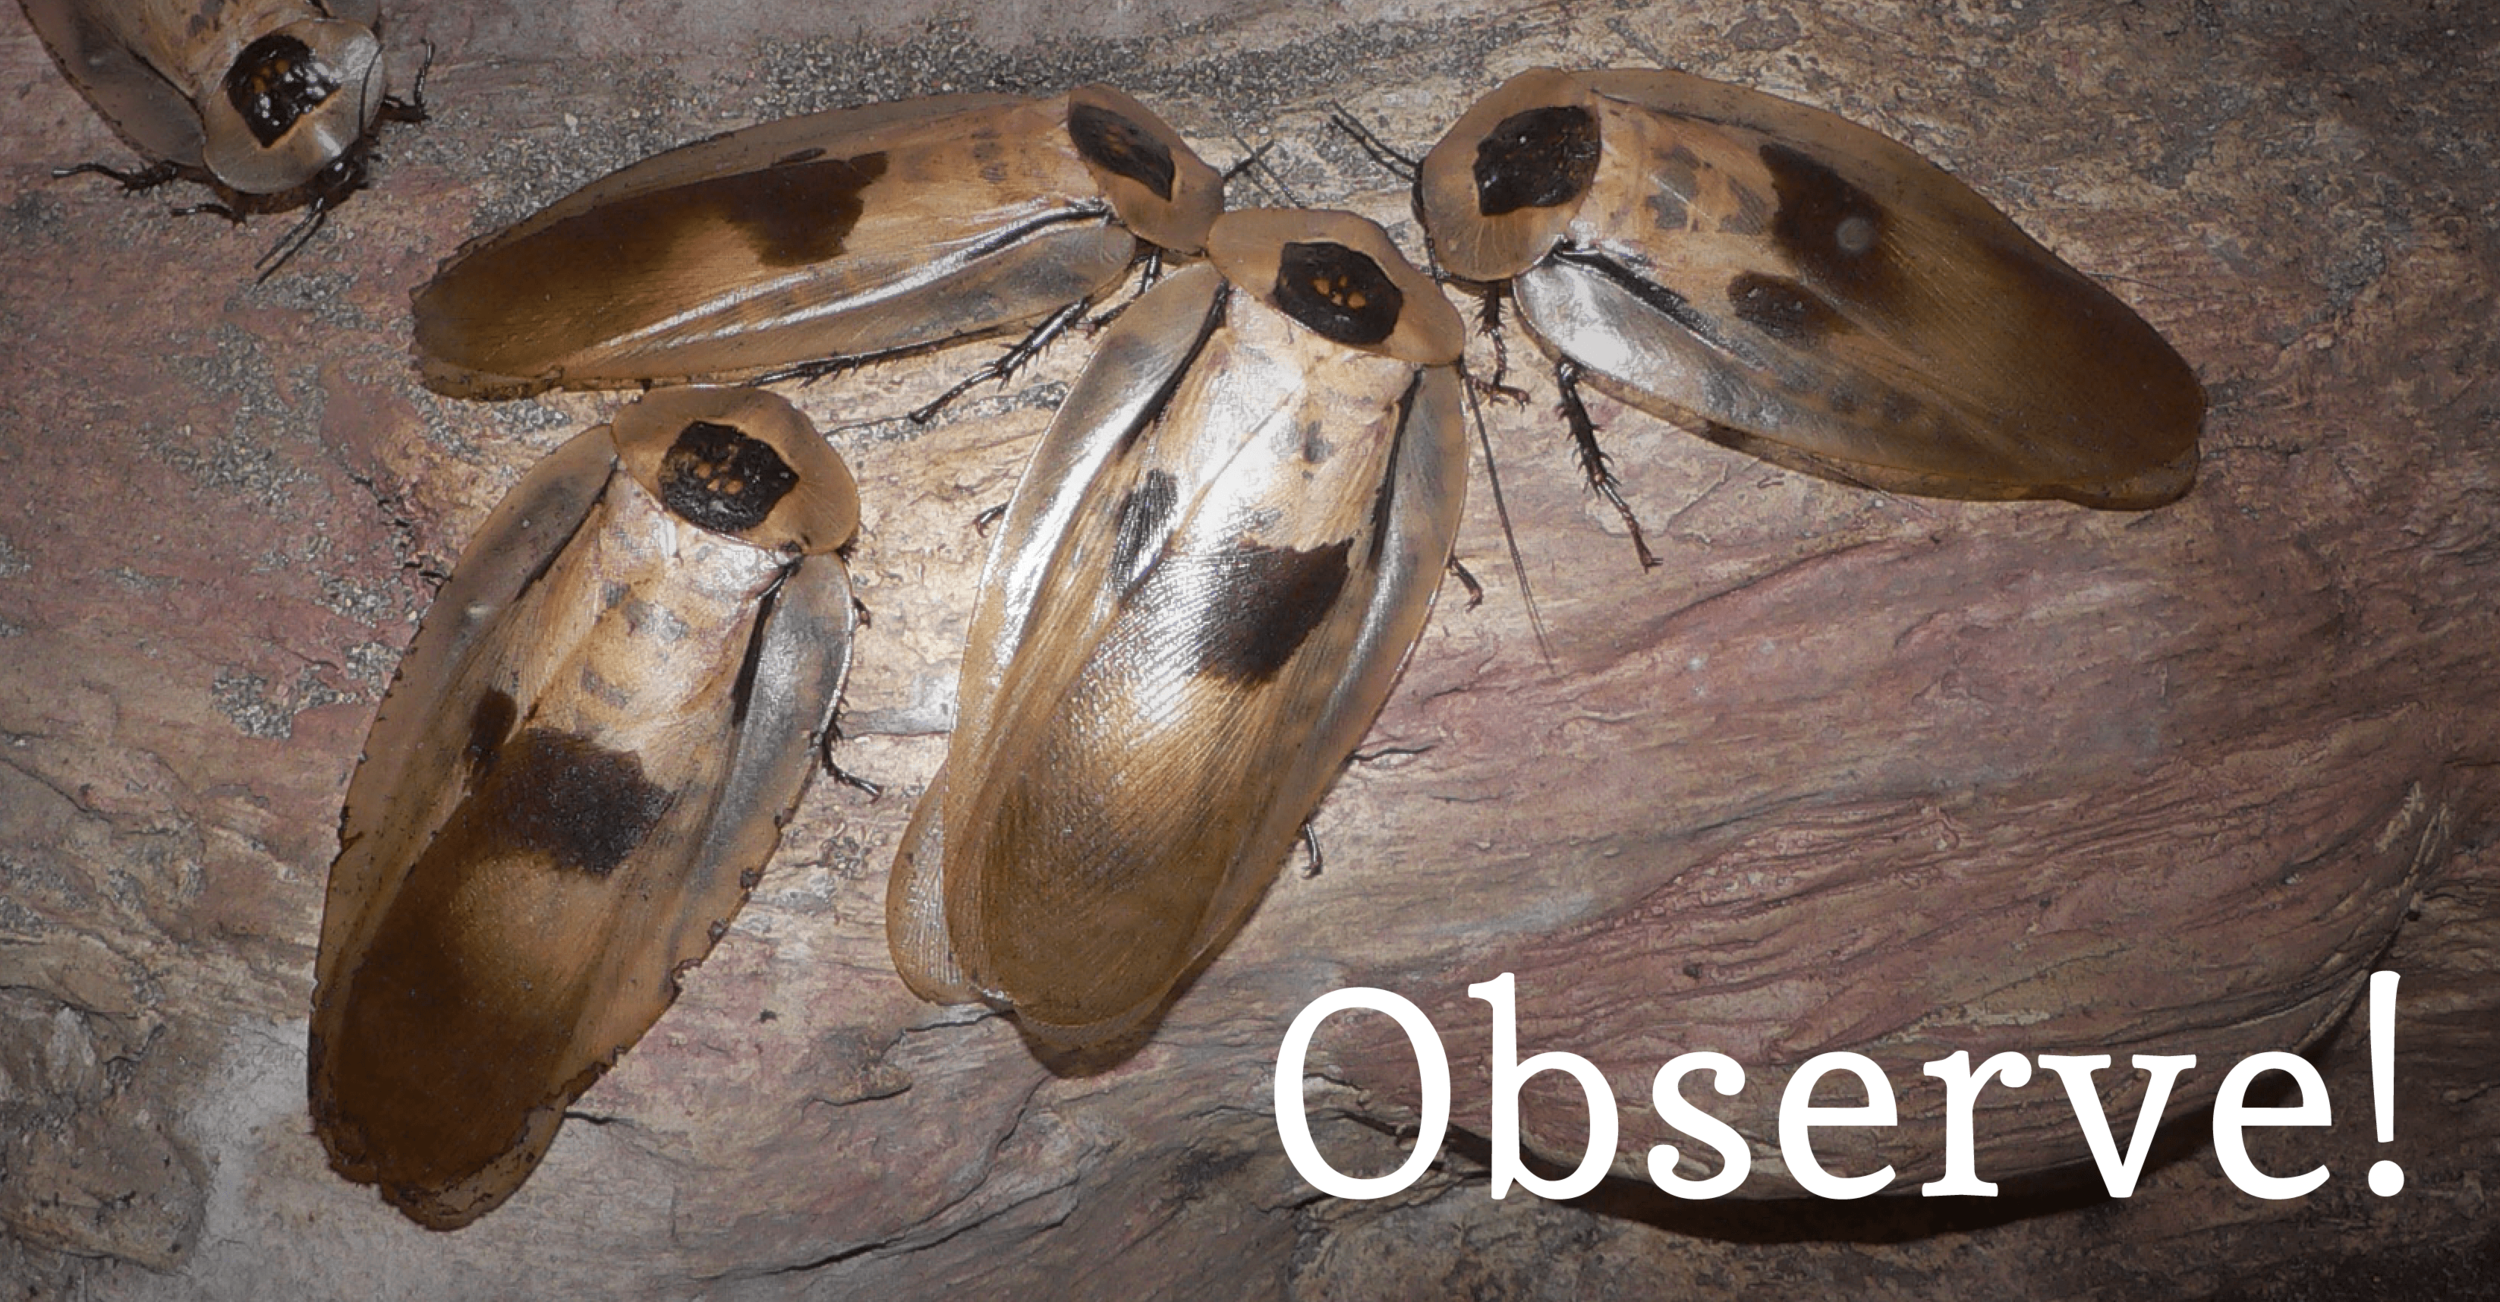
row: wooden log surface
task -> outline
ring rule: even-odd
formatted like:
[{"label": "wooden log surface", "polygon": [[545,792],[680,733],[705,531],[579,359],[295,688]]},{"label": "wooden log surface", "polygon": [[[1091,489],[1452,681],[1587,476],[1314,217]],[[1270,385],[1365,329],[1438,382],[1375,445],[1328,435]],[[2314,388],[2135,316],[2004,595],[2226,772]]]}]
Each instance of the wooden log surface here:
[{"label": "wooden log surface", "polygon": [[[433,48],[431,123],[385,136],[375,183],[266,284],[250,268],[284,220],[232,228],[49,166],[128,153],[55,71],[21,16],[1,17],[0,522],[0,1275],[35,1296],[920,1296],[1026,1288],[1067,1296],[1395,1297],[1795,1293],[1906,1297],[2369,1296],[2373,1277],[2424,1291],[2496,1264],[2484,1180],[2500,1166],[2500,861],[2492,849],[2500,758],[2493,119],[2500,22],[2468,6],[2367,3],[2309,14],[2235,3],[1382,5],[904,6],[833,19],[815,6],[406,2],[391,8],[395,57]],[[2199,370],[2213,398],[2194,492],[2142,515],[1877,495],[1774,469],[1607,401],[1595,411],[1665,565],[1643,574],[1615,517],[1582,488],[1524,336],[1509,344],[1528,402],[1489,410],[1491,442],[1550,651],[1538,648],[1480,476],[1460,546],[1487,599],[1447,592],[1390,705],[1317,819],[1325,872],[1286,872],[1250,924],[1132,1055],[1046,1063],[1001,1018],[919,1004],[894,978],[882,938],[883,879],[911,800],[940,759],[981,535],[1086,350],[1077,339],[921,430],[898,417],[987,355],[981,344],[789,390],[853,463],[866,505],[853,571],[872,610],[844,711],[844,766],[887,785],[882,800],[818,783],[740,920],[645,1041],[582,1101],[546,1164],[509,1206],[457,1235],[429,1234],[330,1173],[303,1111],[304,1021],[339,802],[377,701],[439,577],[506,486],[615,400],[576,394],[488,406],[429,395],[408,365],[408,295],[452,249],[626,162],[699,135],[793,112],[909,94],[1118,81],[1226,165],[1261,142],[1297,201],[1363,210],[1420,251],[1398,184],[1325,124],[1335,103],[1417,152],[1502,76],[1533,64],[1679,66],[1827,107],[1918,147],[2147,316]],[[1278,1041],[1305,1003],[1354,984],[1414,999],[1448,1043],[1460,1130],[1422,1182],[1380,1203],[1320,1197],[1285,1160],[1268,1098]],[[2051,1076],[1980,1096],[1975,1165],[1999,1199],[1921,1199],[1943,1167],[1943,1089],[1920,1065],[1959,1052],[2195,1054],[2152,1169],[2131,1199],[2097,1197],[2070,1106]],[[1568,1049],[1602,1067],[1622,1108],[1616,1179],[1574,1205],[1486,1195],[1488,1008],[1465,990],[1506,971],[1517,980],[1520,1054]],[[1387,1170],[1416,1114],[1413,1058],[1386,1018],[1332,1020],[1309,1060],[1312,1128],[1339,1167]],[[1895,1167],[1894,1196],[1848,1205],[1802,1197],[1781,1161],[1776,1115],[1789,1073],[1831,1049],[1872,1055],[1900,1095],[1900,1126],[1817,1132],[1832,1171]],[[2319,1193],[2274,1204],[2233,1188],[2204,1138],[2227,1067],[2267,1050],[2304,1050],[2324,1070],[2335,1126],[2252,1140],[2267,1171],[2332,1170]],[[1647,1104],[1656,1067],[1695,1048],[1745,1064],[1741,1096],[1689,1095],[1749,1137],[1755,1170],[1734,1199],[1679,1204],[1643,1182],[1650,1145],[1676,1141]],[[2377,1143],[2361,986],[2374,969],[2402,972],[2394,1143]],[[1575,1087],[1549,1072],[1524,1093],[1529,1147],[1568,1169],[1587,1130]],[[2363,1190],[2377,1157],[2408,1170],[2397,1198]],[[2140,1094],[2104,1094],[2123,1143]]]}]

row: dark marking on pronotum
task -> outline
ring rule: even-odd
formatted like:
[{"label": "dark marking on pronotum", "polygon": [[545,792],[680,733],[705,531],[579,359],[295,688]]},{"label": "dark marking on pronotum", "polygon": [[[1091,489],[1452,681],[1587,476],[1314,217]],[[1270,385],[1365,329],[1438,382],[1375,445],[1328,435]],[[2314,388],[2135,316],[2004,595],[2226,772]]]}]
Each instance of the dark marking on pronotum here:
[{"label": "dark marking on pronotum", "polygon": [[1358,348],[1379,344],[1395,331],[1403,310],[1403,294],[1372,257],[1332,241],[1290,242],[1283,246],[1273,293],[1278,309],[1332,341]]},{"label": "dark marking on pronotum", "polygon": [[1173,198],[1176,176],[1175,162],[1167,146],[1139,125],[1122,116],[1097,106],[1079,103],[1071,106],[1068,119],[1069,134],[1080,156],[1120,176],[1133,180],[1167,202]]},{"label": "dark marking on pronotum", "polygon": [[1553,207],[1578,200],[1592,183],[1602,150],[1598,124],[1594,115],[1580,106],[1551,106],[1527,110],[1504,119],[1478,143],[1473,169],[1479,213],[1491,218],[1529,207]]},{"label": "dark marking on pronotum", "polygon": [[1137,486],[1124,497],[1119,507],[1110,577],[1116,591],[1128,591],[1140,577],[1143,568],[1159,551],[1168,532],[1168,520],[1178,501],[1177,480],[1167,470],[1153,469],[1145,472]]},{"label": "dark marking on pronotum", "polygon": [[464,810],[470,827],[512,851],[544,855],[560,868],[603,878],[634,852],[657,824],[669,804],[669,793],[647,780],[638,756],[605,749],[577,734],[528,727],[509,743]]},{"label": "dark marking on pronotum", "polygon": [[1771,174],[1778,205],[1771,223],[1772,238],[1804,268],[1825,281],[1843,286],[1873,288],[1889,269],[1880,253],[1886,215],[1880,203],[1825,163],[1801,151],[1779,143],[1762,144],[1759,155]]},{"label": "dark marking on pronotum", "polygon": [[1747,270],[1728,283],[1728,299],[1735,316],[1774,337],[1788,342],[1813,343],[1850,327],[1849,321],[1835,307],[1794,281]]},{"label": "dark marking on pronotum", "polygon": [[236,59],[223,81],[224,94],[256,140],[265,147],[274,145],[306,113],[319,106],[338,90],[342,82],[339,73],[313,54],[305,42],[284,33],[270,33],[249,44]]},{"label": "dark marking on pronotum", "polygon": [[659,474],[659,497],[672,512],[701,527],[729,535],[741,534],[761,524],[798,481],[798,476],[769,444],[749,437],[733,427],[705,420],[689,423],[662,459]]},{"label": "dark marking on pronotum", "polygon": [[517,707],[513,696],[499,689],[489,689],[480,698],[469,720],[469,734],[462,753],[469,769],[472,784],[483,779],[492,769],[504,741],[517,721]]},{"label": "dark marking on pronotum", "polygon": [[1252,684],[1273,679],[1335,605],[1348,579],[1351,538],[1309,550],[1246,544],[1213,560],[1223,590],[1232,594],[1233,614],[1203,624],[1194,662],[1194,671]]}]

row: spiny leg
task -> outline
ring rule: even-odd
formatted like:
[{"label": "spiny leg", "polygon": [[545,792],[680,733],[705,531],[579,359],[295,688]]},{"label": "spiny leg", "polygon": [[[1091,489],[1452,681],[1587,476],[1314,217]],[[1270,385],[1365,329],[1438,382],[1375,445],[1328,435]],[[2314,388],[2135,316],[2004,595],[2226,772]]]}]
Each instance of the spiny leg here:
[{"label": "spiny leg", "polygon": [[882,796],[882,786],[866,778],[850,773],[839,766],[833,758],[833,745],[841,739],[838,719],[829,719],[818,744],[818,758],[823,769],[833,780],[862,791],[874,800]]},{"label": "spiny leg", "polygon": [[1640,522],[1619,493],[1619,482],[1609,467],[1608,458],[1597,442],[1597,428],[1579,393],[1577,381],[1583,370],[1577,363],[1565,359],[1556,363],[1555,375],[1562,413],[1566,418],[1583,472],[1591,488],[1612,505],[1628,528],[1643,569],[1655,568],[1661,563],[1648,548]]},{"label": "spiny leg", "polygon": [[1496,284],[1485,287],[1480,309],[1478,331],[1488,338],[1494,353],[1495,365],[1492,377],[1482,381],[1471,380],[1486,396],[1523,406],[1528,396],[1526,391],[1503,383],[1507,370],[1506,332],[1501,327],[1501,305],[1505,292],[1503,286]]},{"label": "spiny leg", "polygon": [[926,424],[955,399],[979,384],[991,380],[1004,382],[1082,317],[1092,305],[1091,297],[1080,299],[1058,310],[1039,324],[1022,340],[1006,349],[997,359],[959,382],[929,403],[908,414],[914,424]]},{"label": "spiny leg", "polygon": [[1454,554],[1448,561],[1447,572],[1461,584],[1468,594],[1467,609],[1474,610],[1482,604],[1484,593],[1481,584]]},{"label": "spiny leg", "polygon": [[430,38],[424,41],[426,53],[405,100],[389,94],[382,96],[377,116],[379,120],[408,124],[424,123],[430,120],[429,109],[424,97],[424,83],[436,56],[436,48]]},{"label": "spiny leg", "polygon": [[133,171],[124,171],[99,162],[90,162],[51,169],[53,179],[63,179],[80,174],[93,174],[105,176],[117,182],[125,192],[141,192],[156,189],[181,177],[181,170],[175,163],[161,162]]}]

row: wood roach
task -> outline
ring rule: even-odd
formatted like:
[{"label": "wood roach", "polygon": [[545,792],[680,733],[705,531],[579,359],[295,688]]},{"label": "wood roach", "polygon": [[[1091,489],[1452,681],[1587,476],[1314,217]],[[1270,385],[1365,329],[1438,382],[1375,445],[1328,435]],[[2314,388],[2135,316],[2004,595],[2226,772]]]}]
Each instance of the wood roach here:
[{"label": "wood roach", "polygon": [[1209,261],[1167,276],[1112,326],[1035,452],[996,534],[964,659],[950,756],[916,809],[888,888],[889,943],[914,992],[941,1003],[978,999],[1011,1009],[1037,1040],[1066,1047],[1099,1044],[1135,1029],[1241,924],[1274,877],[1292,842],[1381,706],[1425,619],[1455,540],[1466,467],[1457,366],[1465,329],[1449,302],[1368,220],[1342,213],[1250,209],[1220,217],[1209,234]]},{"label": "wood roach", "polygon": [[1151,111],[1116,89],[1091,84],[1046,101],[997,94],[946,96],[839,110],[751,126],[683,146],[611,174],[504,231],[463,247],[415,297],[416,353],[427,384],[452,396],[513,397],[552,388],[615,388],[656,381],[806,376],[1039,321],[1031,336],[979,377],[1003,377],[1122,278],[1145,246],[1195,254],[1222,205],[1223,180]]},{"label": "wood roach", "polygon": [[762,390],[655,390],[545,459],[493,512],[438,595],[384,700],[347,796],[324,919],[309,1040],[309,1110],[334,1167],[432,1229],[457,1229],[501,1204],[546,1154],[567,1108],[657,1019],[745,901],[801,794],[847,670],[856,609],[840,555],[858,523],[856,487],[843,461],[795,408]]},{"label": "wood roach", "polygon": [[212,211],[239,220],[244,213],[310,206],[306,219],[263,260],[272,268],[313,233],[329,210],[366,183],[369,141],[381,120],[421,121],[422,105],[388,96],[374,0],[22,0],[26,13],[64,74],[114,128],[154,165],[131,172],[88,163],[58,173],[97,172],[138,190],[185,178],[211,187],[223,201],[177,211]]},{"label": "wood roach", "polygon": [[1676,72],[1533,70],[1516,76],[1473,106],[1429,153],[1415,176],[1415,204],[1439,263],[1454,277],[1486,288],[1489,318],[1506,288],[1530,330],[1556,358],[1563,401],[1593,483],[1622,509],[1574,383],[1582,377],[1631,404],[1778,463],[1881,489],[1972,499],[2061,498],[2098,507],[2148,508],[2181,495],[2193,481],[2205,396],[2191,369],[2149,325],[2096,283],[2059,260],[1973,191],[1905,146],[1833,115],[1758,92]]}]

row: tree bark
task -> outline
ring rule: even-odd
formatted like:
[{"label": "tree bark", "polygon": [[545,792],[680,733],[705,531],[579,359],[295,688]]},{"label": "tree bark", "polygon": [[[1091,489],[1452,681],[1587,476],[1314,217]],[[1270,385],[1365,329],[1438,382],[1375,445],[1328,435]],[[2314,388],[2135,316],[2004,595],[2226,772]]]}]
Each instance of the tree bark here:
[{"label": "tree bark", "polygon": [[[2314,14],[2224,3],[1917,8],[1883,3],[1278,8],[1190,3],[1087,11],[901,5],[828,26],[816,8],[405,2],[385,33],[403,74],[433,42],[432,122],[383,135],[375,181],[266,284],[250,268],[285,219],[229,228],[46,167],[128,155],[17,19],[0,19],[10,236],[0,252],[0,972],[0,1274],[41,1295],[930,1296],[1022,1288],[1061,1296],[1504,1297],[1826,1292],[1871,1297],[2438,1296],[2500,1263],[2482,1183],[2500,1149],[2499,663],[2500,400],[2488,63],[2500,23],[2474,7],[2365,4]],[[1223,165],[1274,141],[1233,202],[1354,207],[1421,252],[1400,183],[1326,125],[1333,104],[1418,154],[1475,98],[1521,67],[1666,63],[1833,109],[1935,158],[2156,324],[2198,369],[2212,398],[2196,489],[2147,514],[1884,496],[1774,469],[1611,401],[1593,412],[1665,565],[1644,574],[1612,513],[1580,484],[1533,341],[1508,335],[1509,375],[1530,397],[1484,412],[1542,646],[1479,470],[1460,549],[1486,600],[1449,589],[1384,716],[1316,819],[1325,872],[1286,871],[1244,931],[1127,1056],[1048,1060],[998,1017],[915,1001],[886,958],[882,883],[914,794],[936,767],[984,541],[974,517],[1001,501],[1088,348],[1074,336],[1009,385],[978,389],[925,431],[899,417],[987,357],[980,344],[787,389],[852,461],[866,509],[853,569],[867,605],[838,758],[887,795],[816,783],[741,918],[651,1033],[591,1094],[512,1204],[453,1236],[426,1233],[329,1171],[304,1114],[304,1022],[340,799],[380,695],[439,577],[506,486],[617,400],[572,394],[488,406],[429,395],[408,364],[408,294],[458,245],[662,147],[767,117],[909,94],[1117,81]],[[1457,1134],[1412,1190],[1374,1203],[1323,1198],[1286,1161],[1269,1101],[1278,1043],[1310,1000],[1358,984],[1416,1001],[1449,1047]],[[1566,1049],[1598,1064],[1621,1110],[1615,1179],[1573,1204],[1487,1196],[1489,1008],[1467,986],[1514,974],[1520,1056]],[[2136,1194],[2105,1197],[2056,1077],[1979,1093],[1973,1154],[1997,1199],[1921,1198],[1944,1168],[1944,1088],[1923,1063],[2003,1052],[2113,1055],[2100,1092],[2123,1147],[2142,1097],[2130,1054],[2196,1054]],[[1414,1057],[1387,1018],[1349,1014],[1319,1033],[1305,1088],[1320,1149],[1351,1174],[1392,1168],[1417,1120]],[[2210,1104],[2232,1064],[2288,1049],[2323,1070],[2333,1127],[2252,1131],[2251,1157],[2274,1176],[2328,1166],[2320,1192],[2276,1204],[2240,1193],[2210,1151]],[[1899,1096],[1899,1126],[1817,1130],[1814,1153],[1835,1174],[1895,1168],[1888,1196],[1854,1204],[1802,1197],[1778,1142],[1783,1086],[1809,1057],[1869,1054]],[[1754,1169],[1734,1198],[1685,1204],[1646,1183],[1651,1145],[1677,1144],[1693,1177],[1717,1164],[1649,1107],[1651,1075],[1688,1050],[1725,1052],[1747,1069],[1741,1095],[1685,1094],[1748,1137]],[[1546,1175],[1578,1163],[1587,1112],[1568,1076],[1539,1074],[1522,1093],[1523,1137]],[[2367,1017],[2348,1015],[2373,970],[2399,971],[2392,1143],[2375,1133]],[[2393,1199],[2363,1192],[2381,1156],[2408,1173]]]}]

